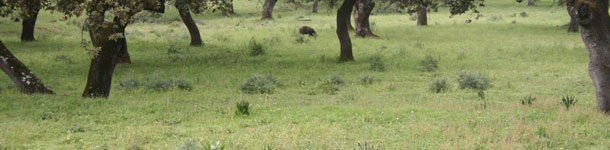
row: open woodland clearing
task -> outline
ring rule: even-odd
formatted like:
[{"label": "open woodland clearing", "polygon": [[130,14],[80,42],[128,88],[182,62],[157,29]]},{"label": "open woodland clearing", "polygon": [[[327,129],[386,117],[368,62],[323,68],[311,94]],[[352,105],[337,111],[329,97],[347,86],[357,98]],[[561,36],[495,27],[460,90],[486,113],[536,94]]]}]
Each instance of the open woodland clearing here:
[{"label": "open woodland clearing", "polygon": [[[306,7],[296,9],[292,4],[281,1],[276,5],[273,21],[260,21],[261,2],[236,0],[234,4],[238,16],[224,17],[218,12],[193,16],[197,23],[204,43],[202,47],[190,47],[188,33],[175,8],[169,7],[159,17],[149,14],[127,27],[125,32],[133,64],[118,65],[114,73],[110,97],[106,99],[81,98],[92,56],[80,44],[82,39],[89,40],[87,33],[82,31],[83,18],[62,19],[61,13],[41,12],[35,30],[37,42],[19,42],[20,24],[0,17],[0,41],[54,91],[56,95],[23,95],[5,74],[0,77],[0,149],[180,149],[189,144],[199,144],[205,147],[219,143],[229,149],[360,149],[359,142],[386,149],[610,149],[610,133],[608,116],[596,110],[595,90],[587,72],[588,54],[579,33],[567,33],[565,25],[570,19],[564,6],[552,6],[553,0],[538,0],[536,7],[509,1],[489,1],[478,10],[484,15],[477,20],[471,13],[451,17],[444,6],[429,14],[428,26],[417,26],[414,18],[404,13],[381,12],[370,16],[372,29],[381,39],[359,38],[351,33],[355,62],[337,63],[339,44],[336,33],[336,8],[330,10],[324,0],[318,14],[311,13],[309,2]],[[272,75],[277,81],[271,94],[249,94],[240,89],[254,75]],[[483,90],[459,89],[458,76],[465,72],[484,76],[490,87]],[[438,62],[438,68],[432,72],[423,71],[421,63],[427,55]],[[439,79],[447,79],[448,90],[438,93],[430,90],[431,84]],[[317,37],[299,36],[298,29],[302,24],[316,28]],[[251,57],[252,41],[262,45],[265,54]],[[250,115],[238,115],[237,102],[248,102]],[[580,100],[568,110],[561,102],[566,95]],[[528,95],[535,98],[531,105],[521,103]],[[296,21],[303,16],[313,21]],[[334,85],[338,79],[344,84]]]}]

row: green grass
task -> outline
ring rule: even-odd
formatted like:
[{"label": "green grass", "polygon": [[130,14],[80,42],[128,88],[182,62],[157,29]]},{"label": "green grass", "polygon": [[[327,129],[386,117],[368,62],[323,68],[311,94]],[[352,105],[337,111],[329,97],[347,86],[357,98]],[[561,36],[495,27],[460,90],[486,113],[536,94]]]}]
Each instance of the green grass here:
[{"label": "green grass", "polygon": [[[205,45],[201,47],[188,47],[189,37],[174,8],[169,8],[156,23],[134,23],[127,28],[127,38],[133,65],[118,65],[115,71],[110,99],[85,99],[79,97],[84,88],[91,56],[80,46],[81,32],[76,24],[83,18],[72,18],[64,22],[58,13],[43,12],[37,22],[36,43],[19,43],[20,24],[0,17],[0,40],[57,94],[25,96],[20,93],[6,75],[0,75],[0,148],[17,149],[174,149],[194,139],[205,147],[218,141],[228,149],[262,149],[268,147],[276,149],[353,149],[368,141],[370,145],[378,145],[385,149],[607,149],[610,145],[610,131],[607,116],[597,111],[594,90],[587,73],[588,55],[579,34],[568,33],[562,26],[569,21],[565,8],[552,6],[550,0],[541,0],[537,6],[530,7],[511,1],[490,1],[480,10],[485,16],[475,21],[473,13],[449,18],[448,8],[441,8],[440,12],[430,14],[428,27],[417,27],[407,14],[382,13],[371,16],[372,30],[382,39],[364,39],[352,36],[355,62],[338,64],[339,46],[335,31],[335,10],[322,7],[319,14],[311,14],[309,8],[294,10],[292,5],[281,2],[276,6],[274,21],[259,21],[261,4],[256,1],[236,1],[235,11],[241,16],[226,18],[217,12],[195,16]],[[192,85],[192,90],[181,90],[175,87],[165,91],[157,91],[147,88],[121,88],[118,82],[124,79],[137,79],[141,81],[182,79]],[[484,73],[493,85],[485,91],[486,108],[475,90],[458,89],[457,74],[462,71]],[[253,74],[272,74],[279,82],[272,94],[246,94],[239,89]],[[341,75],[346,81],[336,93],[311,92],[332,75]],[[421,59],[428,55],[440,59],[436,72],[422,72],[419,66]],[[450,89],[440,94],[429,90],[430,83],[440,77],[447,77]],[[298,43],[298,29],[302,24],[316,28],[317,37],[307,37],[304,43]],[[253,39],[265,46],[265,55],[253,57],[249,55],[248,42]],[[577,97],[580,101],[567,112],[559,100],[566,95]],[[250,102],[249,115],[235,115],[236,102]],[[370,59],[376,57],[383,58],[384,72],[372,71]],[[535,95],[536,101],[530,106],[523,106],[519,100],[528,95]],[[376,77],[372,84],[362,84],[362,76]],[[313,18],[311,22],[296,21],[299,16]],[[490,21],[491,15],[502,16],[502,20]],[[520,11],[526,11],[529,17],[520,17]],[[474,21],[468,24],[463,21],[470,18]]]}]

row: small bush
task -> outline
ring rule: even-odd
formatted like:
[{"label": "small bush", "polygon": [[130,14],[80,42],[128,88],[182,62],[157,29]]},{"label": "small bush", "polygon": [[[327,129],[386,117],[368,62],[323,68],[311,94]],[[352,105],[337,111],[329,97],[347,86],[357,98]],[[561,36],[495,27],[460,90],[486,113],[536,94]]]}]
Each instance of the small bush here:
[{"label": "small bush", "polygon": [[253,56],[259,56],[264,54],[264,48],[262,44],[257,42],[253,37],[250,41],[248,46],[250,51],[250,55]]},{"label": "small bush", "polygon": [[380,56],[377,56],[373,57],[371,61],[370,68],[371,70],[381,72],[385,71],[385,65],[381,57]]},{"label": "small bush", "polygon": [[521,11],[520,14],[521,17],[528,17],[528,16],[527,12],[523,11]]},{"label": "small bush", "polygon": [[426,55],[423,60],[421,60],[419,64],[419,68],[423,71],[428,72],[434,72],[438,67],[438,63],[439,61],[433,57],[429,55]]},{"label": "small bush", "polygon": [[343,76],[336,74],[330,76],[330,80],[331,84],[339,85],[343,85],[346,82],[344,78],[343,77]]},{"label": "small bush", "polygon": [[482,73],[476,74],[468,72],[463,71],[459,73],[458,72],[458,76],[459,88],[461,89],[468,88],[482,91],[485,90],[491,86],[491,82],[486,75]]},{"label": "small bush", "polygon": [[121,87],[127,89],[132,89],[137,88],[141,86],[142,86],[142,82],[140,80],[133,78],[126,78],[119,81],[120,88]]},{"label": "small bush", "polygon": [[173,86],[172,81],[170,80],[156,79],[152,79],[154,80],[149,81],[147,85],[145,86],[148,88],[157,91],[166,91],[172,88]]},{"label": "small bush", "polygon": [[242,102],[237,102],[236,104],[236,108],[237,108],[235,112],[236,115],[248,115],[250,114],[249,109],[250,111],[250,103],[246,101],[240,101]]},{"label": "small bush", "polygon": [[243,84],[241,88],[242,92],[249,94],[272,94],[278,81],[277,78],[271,75],[261,76],[263,75],[253,75]]},{"label": "small bush", "polygon": [[177,150],[202,150],[204,149],[202,145],[197,141],[193,139],[188,139],[190,140],[187,140],[181,143],[177,148]]},{"label": "small bush", "polygon": [[448,91],[450,86],[447,81],[449,79],[445,78],[438,78],[432,82],[429,87],[429,90],[433,92],[438,93]]},{"label": "small bush", "polygon": [[209,148],[206,148],[206,150],[223,150],[225,149],[225,145],[221,144],[220,141],[215,142],[217,143],[213,143],[209,144]]},{"label": "small bush", "polygon": [[354,149],[357,150],[381,150],[381,146],[379,145],[375,146],[370,144],[370,142],[368,141],[366,141],[363,143],[358,142],[358,148]]},{"label": "small bush", "polygon": [[60,62],[64,62],[70,64],[74,63],[74,62],[69,56],[65,55],[58,55],[55,57],[55,61]]},{"label": "small bush", "polygon": [[569,110],[569,108],[575,105],[578,100],[572,96],[564,96],[562,99],[562,103],[566,108],[566,110]]},{"label": "small bush", "polygon": [[521,100],[521,104],[524,105],[532,105],[533,101],[537,100],[536,99],[535,97],[529,96],[525,96],[527,97],[523,97]]},{"label": "small bush", "polygon": [[370,75],[366,75],[362,77],[361,80],[364,85],[369,85],[376,81],[377,80],[374,76]]},{"label": "small bush", "polygon": [[179,79],[174,81],[174,85],[180,89],[183,90],[191,91],[193,88],[193,87],[190,82],[187,81],[183,79]]}]

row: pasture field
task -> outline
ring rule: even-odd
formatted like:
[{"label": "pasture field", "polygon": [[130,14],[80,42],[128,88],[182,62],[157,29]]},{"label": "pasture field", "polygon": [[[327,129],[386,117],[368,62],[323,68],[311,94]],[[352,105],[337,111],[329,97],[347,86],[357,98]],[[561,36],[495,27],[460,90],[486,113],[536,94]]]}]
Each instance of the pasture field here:
[{"label": "pasture field", "polygon": [[[552,6],[552,0],[539,0],[535,7],[506,0],[490,0],[480,10],[483,15],[477,21],[472,13],[450,17],[446,7],[429,14],[429,26],[420,26],[407,14],[384,12],[371,15],[372,30],[382,39],[358,38],[351,33],[355,62],[337,63],[339,44],[335,31],[336,9],[329,9],[323,1],[318,15],[311,13],[309,7],[296,9],[293,5],[280,1],[275,8],[273,21],[260,21],[261,1],[235,0],[235,10],[239,16],[224,17],[219,12],[195,15],[205,46],[189,47],[189,35],[174,8],[167,8],[167,12],[159,17],[147,17],[128,26],[126,36],[133,64],[116,66],[109,99],[87,99],[79,96],[84,89],[91,56],[80,44],[83,39],[88,40],[87,33],[80,30],[83,18],[62,19],[62,14],[43,12],[39,17],[35,34],[38,41],[26,43],[19,42],[20,24],[0,17],[0,38],[6,46],[57,94],[53,95],[22,95],[6,75],[0,75],[0,149],[185,149],[190,146],[208,149],[212,146],[223,145],[225,149],[354,149],[369,148],[392,149],[610,149],[610,121],[607,116],[597,111],[594,89],[587,72],[588,55],[579,33],[567,33],[565,25],[570,20],[564,6]],[[247,94],[240,89],[253,75],[272,75],[277,81],[273,92],[266,94]],[[464,72],[482,75],[491,83],[485,91],[459,88],[457,75]],[[427,55],[438,61],[438,68],[431,72],[422,71],[421,63]],[[300,37],[297,28],[305,24],[316,29],[318,37]],[[430,91],[431,83],[445,78],[449,87],[446,91],[438,93]],[[572,96],[580,101],[568,110],[561,102],[563,96]],[[252,40],[263,46],[264,55],[250,56]],[[237,102],[248,102],[250,115],[238,115]],[[531,105],[520,103],[528,96],[537,98]],[[312,18],[310,22],[296,21],[301,17]],[[344,84],[334,85],[331,81],[341,80]],[[372,82],[362,82],[372,78]]]}]

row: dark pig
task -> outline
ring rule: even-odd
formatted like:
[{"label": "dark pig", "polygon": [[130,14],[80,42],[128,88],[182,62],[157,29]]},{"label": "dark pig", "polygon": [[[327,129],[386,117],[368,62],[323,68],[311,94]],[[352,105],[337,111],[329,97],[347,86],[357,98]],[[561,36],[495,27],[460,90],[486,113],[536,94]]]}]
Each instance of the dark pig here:
[{"label": "dark pig", "polygon": [[299,28],[299,30],[300,34],[305,35],[307,34],[311,36],[315,36],[316,33],[314,29],[308,26],[303,26]]}]

